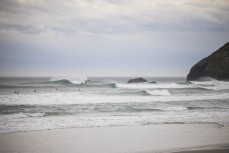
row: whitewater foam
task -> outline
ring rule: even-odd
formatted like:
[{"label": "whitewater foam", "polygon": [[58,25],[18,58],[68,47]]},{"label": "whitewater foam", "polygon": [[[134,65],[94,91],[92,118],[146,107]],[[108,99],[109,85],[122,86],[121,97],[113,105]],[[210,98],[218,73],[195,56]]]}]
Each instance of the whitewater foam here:
[{"label": "whitewater foam", "polygon": [[147,102],[160,102],[181,101],[194,101],[198,100],[221,99],[228,99],[229,95],[229,93],[223,93],[217,94],[219,93],[214,93],[210,94],[210,93],[195,95],[183,95],[177,96],[179,95],[163,96],[135,96],[133,99],[133,96],[129,96],[107,95],[85,94],[81,94],[80,92],[73,92],[69,93],[55,93],[35,94],[31,94],[9,95],[0,95],[0,104],[5,105],[3,104],[10,105],[20,104],[31,105],[48,105],[75,104],[97,103],[114,103]]},{"label": "whitewater foam", "polygon": [[170,89],[174,88],[172,89],[179,88],[177,89],[182,88],[193,88],[195,87],[189,84],[185,84],[169,83],[159,83],[155,84],[149,83],[134,83],[130,84],[126,83],[116,83],[116,87],[120,88],[135,89]]},{"label": "whitewater foam", "polygon": [[[130,84],[124,83],[128,78],[90,78],[90,80],[77,78],[61,77],[56,77],[51,79],[47,78],[34,78],[10,79],[7,83],[3,78],[0,82],[2,83],[18,86],[0,87],[0,133],[23,131],[40,130],[61,128],[82,127],[112,126],[125,125],[136,125],[173,122],[192,123],[217,122],[224,125],[229,125],[229,93],[228,82],[212,80],[203,82],[191,81],[193,82],[184,82],[184,79],[163,79],[159,80],[151,78],[147,80],[155,80],[159,83],[154,84],[148,83],[142,83]],[[20,91],[18,94],[14,91]]]},{"label": "whitewater foam", "polygon": [[205,113],[197,112],[183,113],[183,111],[179,111],[183,108],[177,108],[178,111],[172,112],[164,111],[159,112],[153,111],[155,112],[141,112],[131,114],[129,113],[123,113],[114,115],[105,113],[96,114],[80,115],[53,116],[36,118],[21,118],[15,119],[10,122],[1,122],[0,120],[1,128],[0,133],[6,133],[22,131],[42,130],[53,129],[66,128],[99,127],[112,126],[135,125],[155,124],[172,123],[198,123],[202,122],[209,123],[216,123],[216,120],[220,124],[227,125],[228,121],[229,114],[225,112],[226,113],[221,113],[221,118],[213,112]]},{"label": "whitewater foam", "polygon": [[45,113],[25,113],[26,116],[31,117],[42,117],[46,115]]},{"label": "whitewater foam", "polygon": [[222,90],[229,89],[229,82],[223,81],[212,80],[210,81],[201,81],[203,82],[197,81],[191,81],[192,84],[196,87],[203,88],[211,90]]},{"label": "whitewater foam", "polygon": [[162,90],[146,90],[147,93],[154,96],[170,96],[171,94],[168,90],[164,89]]},{"label": "whitewater foam", "polygon": [[8,120],[13,119],[24,118],[29,117],[27,115],[21,112],[20,113],[16,113],[7,115],[4,115],[0,116],[0,121]]}]

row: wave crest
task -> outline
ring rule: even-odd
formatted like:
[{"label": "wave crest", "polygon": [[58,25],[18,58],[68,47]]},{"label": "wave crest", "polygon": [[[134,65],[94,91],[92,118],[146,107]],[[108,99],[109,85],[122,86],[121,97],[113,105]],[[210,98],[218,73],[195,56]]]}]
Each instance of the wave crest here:
[{"label": "wave crest", "polygon": [[154,96],[170,96],[171,94],[168,90],[164,89],[162,90],[146,90],[147,93]]},{"label": "wave crest", "polygon": [[116,83],[116,87],[120,88],[135,89],[168,89],[183,88],[192,88],[194,87],[189,84],[185,84],[169,83],[160,83],[156,84],[146,83],[137,83],[133,84],[123,83]]},{"label": "wave crest", "polygon": [[74,84],[81,84],[86,83],[87,79],[87,77],[56,77],[52,78],[48,81],[51,82],[64,83],[62,82],[69,84],[69,83]]},{"label": "wave crest", "polygon": [[165,90],[144,90],[136,91],[122,92],[116,93],[116,95],[120,95],[131,96],[170,96],[171,94],[168,90],[164,89]]},{"label": "wave crest", "polygon": [[229,89],[229,82],[223,81],[211,80],[213,81],[207,81],[201,82],[203,81],[199,82],[201,81],[191,81],[192,85],[196,87],[203,88],[210,90],[224,90]]},{"label": "wave crest", "polygon": [[59,85],[69,85],[74,84],[72,82],[66,79],[61,79],[63,80],[50,81],[42,82],[45,83],[48,85],[51,84],[53,84],[56,85],[54,84]]}]

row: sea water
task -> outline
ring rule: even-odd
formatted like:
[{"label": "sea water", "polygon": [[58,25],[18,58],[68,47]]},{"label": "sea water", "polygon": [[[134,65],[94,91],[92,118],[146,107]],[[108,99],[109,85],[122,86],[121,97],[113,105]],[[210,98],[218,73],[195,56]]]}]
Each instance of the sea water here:
[{"label": "sea water", "polygon": [[158,83],[135,83],[131,84],[125,83],[132,78],[124,77],[34,77],[0,77],[0,133],[5,133],[25,131],[42,130],[65,128],[97,127],[112,126],[159,124],[180,123],[184,124],[189,123],[217,123],[225,126],[229,126],[229,82],[213,80],[202,82],[193,81],[191,82],[186,82],[185,78],[179,77],[144,77],[149,81],[155,81]]}]

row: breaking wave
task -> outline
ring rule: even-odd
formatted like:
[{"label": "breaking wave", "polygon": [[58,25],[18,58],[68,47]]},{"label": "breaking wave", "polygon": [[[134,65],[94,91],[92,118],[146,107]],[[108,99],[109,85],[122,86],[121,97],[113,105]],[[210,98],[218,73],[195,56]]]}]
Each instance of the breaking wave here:
[{"label": "breaking wave", "polygon": [[168,91],[164,90],[152,90],[155,89],[195,89],[216,90],[229,90],[229,82],[223,81],[212,80],[208,81],[194,81],[178,83],[173,82],[169,83],[158,83],[154,84],[150,83],[132,83],[134,84],[116,82],[111,80],[107,81],[101,81],[89,80],[88,81],[86,77],[78,78],[74,78],[61,77],[57,78],[51,78],[46,80],[35,82],[23,82],[17,83],[1,84],[0,86],[3,87],[38,87],[59,86],[78,86],[88,88],[116,88],[140,90],[146,90],[137,93],[135,94],[156,95],[171,95]]},{"label": "breaking wave", "polygon": [[83,87],[97,87],[95,88],[100,87],[105,87],[112,88],[116,88],[116,82],[112,82],[108,83],[105,82],[105,83],[98,81],[87,81],[84,85],[83,83]]},{"label": "breaking wave", "polygon": [[[115,86],[118,88],[135,89],[198,89],[215,90],[225,90],[229,89],[229,82],[223,81],[211,80],[213,81],[205,81],[201,82],[197,81],[193,81],[185,83],[159,83],[155,84],[147,83],[137,83],[133,84],[123,83],[115,83]],[[167,92],[166,94],[168,94]],[[165,91],[164,92],[165,94]]]},{"label": "breaking wave", "polygon": [[212,80],[210,81],[200,81],[202,82],[198,81],[191,81],[192,85],[196,87],[203,88],[211,90],[224,90],[229,89],[229,82],[223,81]]},{"label": "breaking wave", "polygon": [[193,88],[195,87],[189,84],[185,84],[169,83],[159,83],[155,84],[147,83],[136,83],[132,84],[124,83],[116,83],[116,87],[120,88],[135,89],[171,89],[175,88],[173,89],[178,88]]},{"label": "breaking wave", "polygon": [[170,96],[171,94],[168,90],[164,89],[162,90],[145,90],[137,91],[121,92],[116,95],[125,95],[140,96]]},{"label": "breaking wave", "polygon": [[87,79],[88,78],[69,78],[61,77],[57,78],[57,77],[55,78],[51,78],[47,80],[48,79],[41,81],[36,81],[30,82],[32,81],[25,82],[11,83],[5,84],[1,84],[0,86],[5,87],[3,86],[8,87],[40,87],[45,86],[43,87],[52,86],[61,86],[76,85],[80,85],[86,83]]},{"label": "breaking wave", "polygon": [[168,90],[164,89],[162,90],[146,90],[147,93],[154,96],[170,96],[171,94]]},{"label": "breaking wave", "polygon": [[21,113],[17,113],[5,115],[0,116],[0,121],[2,121],[12,119],[28,118],[31,117],[41,117],[45,116],[45,113],[27,113],[19,112]]},{"label": "breaking wave", "polygon": [[75,83],[73,83],[69,80],[65,79],[61,79],[63,80],[50,81],[40,82],[47,85],[71,85]]},{"label": "breaking wave", "polygon": [[51,82],[69,84],[82,84],[86,83],[87,79],[87,77],[53,77],[55,78],[51,78],[48,82],[47,80],[47,83]]}]

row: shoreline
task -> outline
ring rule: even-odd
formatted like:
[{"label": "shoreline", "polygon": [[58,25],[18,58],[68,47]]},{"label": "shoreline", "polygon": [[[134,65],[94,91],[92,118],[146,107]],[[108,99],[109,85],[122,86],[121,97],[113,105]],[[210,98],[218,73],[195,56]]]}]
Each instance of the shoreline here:
[{"label": "shoreline", "polygon": [[193,150],[180,151],[176,152],[171,152],[174,153],[228,153],[229,152],[229,148],[225,148],[224,147],[215,149],[214,148],[210,149],[196,150],[195,149]]},{"label": "shoreline", "polygon": [[[175,153],[205,153],[202,148],[213,150],[222,146],[229,146],[229,127],[221,126],[217,124],[155,124],[153,125],[145,125],[102,127],[82,128],[60,129],[37,131],[31,131],[0,134],[0,152],[9,153],[14,152],[21,153],[26,152],[41,153],[45,152],[52,153],[57,153],[66,152],[71,153],[75,152],[96,153],[155,153],[153,152],[168,153],[172,152]],[[194,152],[200,148],[203,152]]]},{"label": "shoreline", "polygon": [[145,126],[154,126],[163,125],[161,126],[166,125],[212,125],[217,127],[218,128],[227,127],[227,125],[225,125],[215,122],[195,122],[191,123],[179,122],[165,122],[163,123],[159,123],[145,124],[129,125],[118,125],[104,126],[100,126],[84,127],[70,127],[58,128],[37,130],[20,131],[16,131],[3,133],[0,133],[0,135],[5,134],[23,133],[32,132],[50,131],[57,130],[66,130],[73,129],[71,130],[76,129],[82,129],[99,128],[122,127],[129,127],[136,126],[134,127]]},{"label": "shoreline", "polygon": [[221,144],[223,145],[219,145],[205,146],[201,146],[193,148],[186,149],[174,150],[171,152],[162,152],[165,153],[222,153],[220,152],[224,153],[225,151],[225,153],[229,152],[229,144],[223,144],[225,145]]}]

